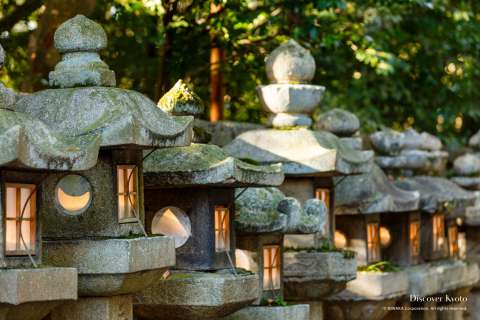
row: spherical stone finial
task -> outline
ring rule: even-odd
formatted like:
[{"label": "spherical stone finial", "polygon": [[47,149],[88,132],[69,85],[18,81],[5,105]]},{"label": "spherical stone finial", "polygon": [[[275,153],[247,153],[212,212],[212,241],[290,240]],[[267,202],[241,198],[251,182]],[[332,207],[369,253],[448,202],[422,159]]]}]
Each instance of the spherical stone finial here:
[{"label": "spherical stone finial", "polygon": [[316,128],[321,130],[325,130],[330,132],[338,136],[345,137],[351,136],[359,130],[360,126],[360,122],[357,116],[352,113],[342,109],[333,109],[321,115],[316,124]]},{"label": "spherical stone finial", "polygon": [[84,86],[107,86],[114,87],[116,84],[115,74],[100,57],[98,51],[107,47],[107,37],[105,32],[99,24],[89,19],[82,15],[78,15],[73,18],[68,20],[59,26],[54,36],[55,44],[56,48],[62,53],[62,60],[55,66],[55,70],[49,73],[49,80],[50,86],[64,88]]},{"label": "spherical stone finial", "polygon": [[90,19],[82,15],[76,15],[75,17],[68,20],[59,26],[54,35],[55,48],[61,53],[87,51],[91,51],[96,52],[107,47],[107,36],[101,25]]},{"label": "spherical stone finial", "polygon": [[314,58],[309,51],[301,46],[294,40],[290,39],[271,52],[266,61],[266,70],[268,78],[272,83],[308,83],[314,78],[316,66]]},{"label": "spherical stone finial", "polygon": [[189,88],[182,80],[178,80],[174,86],[160,99],[158,103],[158,107],[164,111],[173,115],[194,115],[192,116],[200,115],[204,113],[204,106],[202,101],[200,97]]}]

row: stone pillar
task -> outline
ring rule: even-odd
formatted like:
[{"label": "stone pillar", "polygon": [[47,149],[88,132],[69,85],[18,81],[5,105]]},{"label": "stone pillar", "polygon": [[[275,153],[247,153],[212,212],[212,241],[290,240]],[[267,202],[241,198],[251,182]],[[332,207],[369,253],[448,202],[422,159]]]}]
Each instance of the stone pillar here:
[{"label": "stone pillar", "polygon": [[76,301],[70,302],[62,305],[54,310],[51,315],[51,320],[133,320],[133,301],[131,295],[122,295],[124,296],[100,297],[90,297],[80,298]]},{"label": "stone pillar", "polygon": [[309,301],[308,303],[310,307],[310,320],[322,320],[324,319],[323,310],[323,302],[319,301]]}]

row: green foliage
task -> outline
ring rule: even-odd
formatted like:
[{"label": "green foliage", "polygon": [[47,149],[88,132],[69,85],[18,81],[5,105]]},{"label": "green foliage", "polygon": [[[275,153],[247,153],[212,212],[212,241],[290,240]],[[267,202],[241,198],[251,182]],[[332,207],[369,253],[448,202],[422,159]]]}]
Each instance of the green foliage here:
[{"label": "green foliage", "polygon": [[261,306],[272,306],[283,307],[287,307],[288,305],[288,303],[280,296],[278,296],[274,298],[276,299],[262,299],[260,303]]},{"label": "green foliage", "polygon": [[367,272],[397,272],[401,269],[390,262],[386,261],[381,261],[379,262],[374,263],[364,266],[362,266],[358,267],[358,271]]},{"label": "green foliage", "polygon": [[[265,56],[290,36],[312,51],[317,63],[317,71],[314,83],[326,86],[327,93],[317,114],[335,107],[348,109],[360,116],[364,130],[368,132],[386,126],[402,129],[412,126],[418,129],[440,134],[445,142],[452,146],[462,144],[477,130],[476,124],[480,119],[480,109],[477,105],[480,95],[476,87],[480,74],[480,6],[476,1],[456,0],[366,0],[358,1],[336,0],[230,0],[214,1],[223,5],[217,13],[210,13],[210,1],[176,0],[164,1],[142,0],[97,0],[97,9],[93,17],[105,27],[110,39],[109,47],[104,53],[105,59],[116,73],[120,87],[138,90],[156,99],[180,78],[193,85],[196,92],[207,102],[209,98],[209,57],[212,37],[224,51],[225,61],[221,67],[225,88],[225,113],[228,120],[259,122],[265,121],[255,89],[257,85],[267,83],[264,65]],[[31,31],[27,28],[19,28],[7,39],[0,39],[9,53],[5,72],[0,79],[17,88],[30,79],[27,47]],[[17,5],[13,0],[0,0],[6,14]],[[22,17],[20,22],[37,21],[39,10]]]}]

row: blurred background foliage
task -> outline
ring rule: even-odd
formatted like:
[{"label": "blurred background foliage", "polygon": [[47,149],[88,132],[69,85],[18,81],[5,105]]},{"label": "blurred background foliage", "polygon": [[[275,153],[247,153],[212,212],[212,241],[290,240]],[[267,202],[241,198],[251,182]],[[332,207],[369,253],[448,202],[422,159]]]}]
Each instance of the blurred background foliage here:
[{"label": "blurred background foliage", "polygon": [[207,1],[185,0],[0,0],[0,41],[8,53],[6,66],[0,75],[0,80],[19,90],[28,91],[37,90],[46,86],[49,72],[60,58],[53,47],[53,32],[60,23],[78,13],[85,14],[101,23],[109,35],[109,48],[103,52],[104,59],[116,73],[119,86],[140,91],[157,100],[181,77],[206,101],[210,100],[211,76],[210,56],[212,47],[220,47],[223,60],[220,66],[224,119],[242,121],[261,122],[265,119],[255,92],[256,85],[267,83],[264,65],[266,55],[286,39],[293,38],[312,52],[318,66],[314,83],[326,86],[327,94],[317,113],[336,107],[354,111],[362,120],[363,129],[368,132],[387,126],[401,130],[410,127],[438,134],[449,145],[463,144],[478,128],[480,121],[480,90],[478,81],[480,73],[480,2],[456,0],[361,0],[357,1],[335,0],[215,0]]}]

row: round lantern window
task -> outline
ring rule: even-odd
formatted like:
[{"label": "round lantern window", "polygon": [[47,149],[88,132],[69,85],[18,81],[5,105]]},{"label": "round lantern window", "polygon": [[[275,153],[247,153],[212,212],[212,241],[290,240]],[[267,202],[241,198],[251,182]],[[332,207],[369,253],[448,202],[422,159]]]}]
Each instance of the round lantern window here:
[{"label": "round lantern window", "polygon": [[347,245],[347,239],[346,235],[342,231],[336,230],[334,236],[334,243],[336,248],[339,249],[345,249]]},{"label": "round lantern window", "polygon": [[58,183],[55,190],[56,202],[63,212],[69,215],[78,215],[84,212],[89,208],[92,201],[92,189],[88,180],[83,176],[71,174],[73,175],[68,175],[62,178]]},{"label": "round lantern window", "polygon": [[152,225],[151,229],[153,234],[160,234],[173,237],[175,241],[175,247],[178,248],[184,245],[191,236],[191,224],[190,220],[184,211],[176,207],[170,206],[160,209],[155,215],[152,221]]}]

